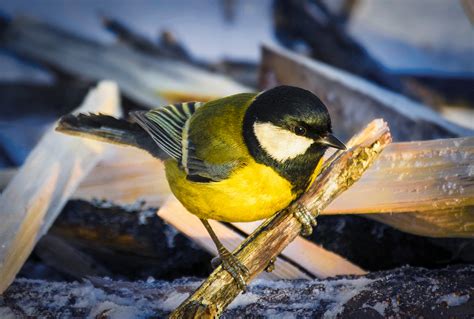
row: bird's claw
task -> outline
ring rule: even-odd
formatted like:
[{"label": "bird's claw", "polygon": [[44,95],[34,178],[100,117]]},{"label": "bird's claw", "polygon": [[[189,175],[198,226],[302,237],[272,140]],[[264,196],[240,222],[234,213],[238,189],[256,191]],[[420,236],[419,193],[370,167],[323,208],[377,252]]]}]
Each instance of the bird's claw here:
[{"label": "bird's claw", "polygon": [[317,226],[317,223],[316,216],[313,216],[304,205],[300,204],[298,204],[293,214],[296,219],[300,222],[302,226],[301,233],[302,236],[307,236],[311,235],[313,231],[313,227]]},{"label": "bird's claw", "polygon": [[212,258],[211,264],[215,268],[220,265],[232,276],[239,286],[240,289],[244,291],[246,290],[246,278],[248,278],[249,274],[247,267],[240,262],[231,252],[225,251],[226,252],[221,252],[219,257]]},{"label": "bird's claw", "polygon": [[271,259],[270,260],[266,268],[265,267],[265,271],[269,273],[272,272],[275,268],[276,257],[275,257]]}]

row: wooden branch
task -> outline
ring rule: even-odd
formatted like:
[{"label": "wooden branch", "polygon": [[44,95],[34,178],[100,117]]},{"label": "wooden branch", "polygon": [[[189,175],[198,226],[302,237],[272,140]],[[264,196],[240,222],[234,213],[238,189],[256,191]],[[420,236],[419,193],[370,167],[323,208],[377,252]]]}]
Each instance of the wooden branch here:
[{"label": "wooden branch", "polygon": [[[294,218],[292,213],[298,205],[305,205],[315,216],[322,210],[338,195],[358,180],[363,173],[391,140],[388,126],[381,120],[375,120],[361,133],[348,142],[349,150],[342,153],[338,152],[329,160],[327,165],[307,192],[285,210],[277,214],[264,223],[252,234],[248,237],[234,253],[239,260],[248,268],[250,276],[248,280],[252,279],[265,269],[272,258],[276,258],[286,246],[294,240],[301,230],[301,224]],[[189,298],[171,314],[171,318],[177,318],[210,317],[219,315],[241,291],[231,276],[219,266],[193,295]]]},{"label": "wooden branch", "polygon": [[[92,141],[74,138],[57,133],[52,126],[28,157],[25,163],[9,184],[0,197],[0,295],[6,289],[13,280],[39,238],[46,233],[67,200],[79,183],[93,168],[107,149],[107,145]],[[116,85],[110,82],[101,82],[98,87],[89,93],[78,112],[101,112],[120,117],[119,97]]]}]

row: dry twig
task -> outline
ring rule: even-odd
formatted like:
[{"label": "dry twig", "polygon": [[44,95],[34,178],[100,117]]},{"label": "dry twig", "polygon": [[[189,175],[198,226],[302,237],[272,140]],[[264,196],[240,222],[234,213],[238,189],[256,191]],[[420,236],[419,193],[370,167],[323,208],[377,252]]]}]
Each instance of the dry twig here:
[{"label": "dry twig", "polygon": [[[265,269],[271,260],[279,255],[282,250],[297,237],[301,230],[301,224],[294,218],[292,213],[298,205],[303,205],[316,216],[323,209],[338,195],[356,182],[384,148],[391,140],[388,126],[381,120],[374,120],[358,135],[352,138],[348,143],[349,151],[335,153],[327,162],[325,168],[307,192],[285,210],[278,213],[267,221],[246,239],[234,253],[239,260],[249,269],[249,281]],[[171,314],[170,318],[189,318],[214,317],[222,313],[231,302],[241,291],[231,275],[219,266],[196,291]]]}]

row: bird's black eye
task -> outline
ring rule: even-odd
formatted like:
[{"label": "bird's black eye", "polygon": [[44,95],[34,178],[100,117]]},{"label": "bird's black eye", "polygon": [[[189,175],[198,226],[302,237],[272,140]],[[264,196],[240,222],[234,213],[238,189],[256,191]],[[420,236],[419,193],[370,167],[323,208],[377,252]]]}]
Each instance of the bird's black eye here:
[{"label": "bird's black eye", "polygon": [[301,126],[295,126],[294,128],[294,132],[297,136],[298,135],[302,136],[306,134],[306,128],[305,128]]}]

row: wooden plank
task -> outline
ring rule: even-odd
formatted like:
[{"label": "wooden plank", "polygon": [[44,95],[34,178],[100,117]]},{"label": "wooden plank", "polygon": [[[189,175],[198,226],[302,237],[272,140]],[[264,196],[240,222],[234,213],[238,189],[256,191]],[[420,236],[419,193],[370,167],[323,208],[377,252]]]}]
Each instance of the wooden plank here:
[{"label": "wooden plank", "polygon": [[165,175],[164,167],[163,163],[145,152],[129,147],[115,147],[113,154],[104,158],[84,180],[76,191],[72,196],[74,198],[87,200],[100,199],[105,199],[121,205],[125,205],[133,203],[139,200],[145,201],[146,207],[160,207],[165,201],[171,193]]},{"label": "wooden plank", "polygon": [[[64,204],[80,182],[93,168],[107,149],[107,145],[88,140],[78,139],[54,132],[54,125],[45,135],[28,157],[25,163],[11,181],[0,197],[0,214],[2,222],[0,226],[0,294],[10,285],[39,238],[46,233]],[[76,110],[80,112],[102,112],[120,116],[118,88],[111,82],[101,82],[97,87],[89,93],[81,107]]]},{"label": "wooden plank", "polygon": [[122,92],[130,98],[144,106],[157,107],[164,105],[169,101],[186,100],[206,101],[211,99],[252,90],[226,77],[216,74],[177,60],[164,57],[160,59],[155,56],[145,54],[123,45],[107,45],[95,42],[30,18],[14,18],[5,29],[2,38],[3,45],[9,50],[24,57],[47,65],[66,73],[90,80],[111,79],[117,82]]},{"label": "wooden plank", "polygon": [[434,140],[421,142],[395,143],[391,145],[365,175],[349,190],[327,208],[325,213],[331,214],[358,213],[397,213],[433,211],[473,206],[474,202],[474,138],[470,137],[452,139]]}]

